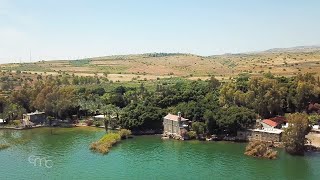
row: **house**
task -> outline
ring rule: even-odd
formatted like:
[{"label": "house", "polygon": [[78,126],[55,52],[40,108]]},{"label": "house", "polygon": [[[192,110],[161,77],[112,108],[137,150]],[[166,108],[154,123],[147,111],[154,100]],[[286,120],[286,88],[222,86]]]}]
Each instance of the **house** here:
[{"label": "house", "polygon": [[178,115],[168,114],[163,118],[164,133],[164,136],[170,136],[174,138],[181,138],[182,136],[182,132],[185,132],[188,127],[188,119],[182,117],[180,112],[179,111]]},{"label": "house", "polygon": [[261,124],[263,128],[276,128],[281,129],[283,125],[285,125],[287,121],[285,118],[286,117],[280,116],[278,116],[273,118],[267,119],[265,119],[261,121]]},{"label": "house", "polygon": [[25,123],[28,124],[41,124],[45,123],[46,119],[46,116],[44,112],[34,111],[36,112],[31,113],[23,114],[23,121],[27,122]]},{"label": "house", "polygon": [[96,121],[102,120],[102,121],[108,118],[106,117],[108,116],[102,115],[95,115],[97,116],[93,116],[93,119]]},{"label": "house", "polygon": [[275,142],[281,142],[282,132],[283,132],[282,127],[287,121],[284,116],[283,118],[282,116],[278,116],[273,118],[261,120],[257,120],[256,123],[256,129],[249,129],[242,131],[238,131],[237,134],[237,138],[235,139],[242,141],[254,141]]},{"label": "house", "polygon": [[4,124],[6,121],[4,119],[0,119],[0,124]]}]

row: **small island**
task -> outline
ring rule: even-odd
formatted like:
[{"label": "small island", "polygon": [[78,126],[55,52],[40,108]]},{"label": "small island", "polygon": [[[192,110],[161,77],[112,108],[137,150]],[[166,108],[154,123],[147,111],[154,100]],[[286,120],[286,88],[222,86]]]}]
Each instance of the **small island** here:
[{"label": "small island", "polygon": [[122,129],[117,132],[113,133],[108,133],[103,136],[100,140],[91,144],[90,147],[91,150],[97,152],[104,154],[107,154],[110,150],[111,147],[115,145],[123,139],[125,139],[129,138],[131,134],[132,134],[130,130],[124,129]]}]

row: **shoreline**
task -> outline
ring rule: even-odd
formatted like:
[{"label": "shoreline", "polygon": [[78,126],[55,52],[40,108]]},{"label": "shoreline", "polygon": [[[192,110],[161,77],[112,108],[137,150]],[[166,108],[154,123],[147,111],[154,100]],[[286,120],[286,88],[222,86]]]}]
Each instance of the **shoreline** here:
[{"label": "shoreline", "polygon": [[[306,144],[305,143],[306,152],[315,151],[320,151],[320,134],[318,133],[314,133],[310,132],[306,137],[312,141]],[[103,129],[106,127],[88,126],[85,125],[79,124],[68,127],[62,127],[42,126],[36,126],[27,128],[7,127],[0,127],[0,130],[19,130],[17,131],[24,130],[28,130],[40,128],[90,128]],[[153,131],[153,129],[151,133],[151,131],[142,132],[144,131],[132,131],[132,135],[135,136],[157,136],[161,137],[162,135],[163,134],[158,131]],[[222,139],[220,140],[212,140],[210,141],[206,140],[202,140],[202,141],[209,142],[222,142],[241,143],[248,143],[251,141],[245,141],[237,140],[231,139],[233,140]],[[279,143],[274,144],[277,145],[274,147],[280,148]],[[318,139],[314,140],[315,138],[316,135]],[[196,140],[194,141],[201,141],[201,140],[194,139]],[[165,140],[170,140],[168,139],[162,139]],[[172,140],[176,140],[174,139],[169,139]],[[187,141],[191,141],[189,140],[184,140]]]}]

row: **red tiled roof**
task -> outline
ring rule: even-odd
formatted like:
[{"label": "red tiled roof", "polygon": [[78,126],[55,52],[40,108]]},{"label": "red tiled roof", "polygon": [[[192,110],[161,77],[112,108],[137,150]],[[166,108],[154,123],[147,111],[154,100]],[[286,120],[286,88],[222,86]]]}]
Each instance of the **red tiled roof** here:
[{"label": "red tiled roof", "polygon": [[262,122],[270,126],[275,127],[279,124],[278,123],[270,119],[264,119],[266,120],[262,120]]},{"label": "red tiled roof", "polygon": [[270,118],[270,120],[271,120],[278,123],[279,124],[281,124],[288,121],[286,119],[284,116],[276,116],[278,117]]},{"label": "red tiled roof", "polygon": [[[179,116],[175,115],[169,113],[169,114],[164,117],[165,119],[169,119],[174,121],[178,121]],[[182,117],[181,116],[181,121],[188,121],[188,119],[186,119]]]}]

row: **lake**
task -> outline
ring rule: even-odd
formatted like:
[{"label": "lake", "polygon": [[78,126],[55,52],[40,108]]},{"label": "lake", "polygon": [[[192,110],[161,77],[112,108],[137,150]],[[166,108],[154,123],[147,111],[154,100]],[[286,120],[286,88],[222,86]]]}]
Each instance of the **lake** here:
[{"label": "lake", "polygon": [[187,141],[165,140],[161,140],[161,136],[138,136],[131,139],[125,140],[111,149],[110,153],[103,155],[91,152],[89,148],[90,143],[99,139],[104,133],[103,129],[84,127],[78,128],[54,128],[51,135],[51,128],[42,128],[18,131],[19,130],[0,130],[0,143],[11,143],[10,147],[0,151],[0,179],[97,179],[215,179],[319,179],[320,175],[320,153],[309,153],[302,157],[291,156],[287,154],[282,150],[279,150],[279,158],[276,160],[257,159],[243,155],[246,144],[244,143]]}]

